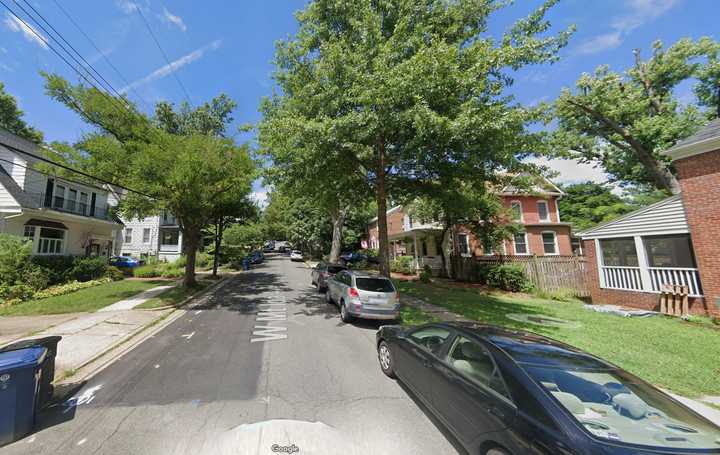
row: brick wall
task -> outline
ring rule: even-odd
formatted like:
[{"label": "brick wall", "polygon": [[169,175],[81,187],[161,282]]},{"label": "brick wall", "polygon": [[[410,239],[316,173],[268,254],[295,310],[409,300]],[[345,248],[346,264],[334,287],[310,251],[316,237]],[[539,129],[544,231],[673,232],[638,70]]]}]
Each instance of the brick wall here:
[{"label": "brick wall", "polygon": [[682,191],[682,196],[690,227],[693,246],[695,252],[702,285],[707,304],[715,312],[720,313],[720,149],[710,152],[674,161]]},{"label": "brick wall", "polygon": [[[645,292],[626,291],[609,289],[604,289],[600,287],[599,275],[595,245],[594,240],[589,239],[583,241],[583,248],[587,261],[588,287],[593,304],[609,304],[655,311],[659,310],[660,294]],[[705,302],[702,298],[691,298],[689,299],[690,307],[690,312],[694,314],[706,314],[710,311]]]}]

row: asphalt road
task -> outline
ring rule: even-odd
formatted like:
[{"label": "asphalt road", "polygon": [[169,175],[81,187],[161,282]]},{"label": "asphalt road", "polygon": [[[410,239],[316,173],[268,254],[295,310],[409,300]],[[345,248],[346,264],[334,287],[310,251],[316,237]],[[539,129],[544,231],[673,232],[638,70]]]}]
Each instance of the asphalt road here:
[{"label": "asphalt road", "polygon": [[265,263],[221,286],[203,306],[194,308],[125,355],[81,387],[71,399],[42,414],[38,432],[0,450],[0,454],[270,454],[281,453],[314,454],[392,454],[437,455],[458,453],[452,439],[404,387],[383,375],[378,366],[374,338],[378,323],[342,324],[335,307],[326,304],[323,297],[310,287],[309,270],[301,263],[291,263],[287,257],[270,255]]}]

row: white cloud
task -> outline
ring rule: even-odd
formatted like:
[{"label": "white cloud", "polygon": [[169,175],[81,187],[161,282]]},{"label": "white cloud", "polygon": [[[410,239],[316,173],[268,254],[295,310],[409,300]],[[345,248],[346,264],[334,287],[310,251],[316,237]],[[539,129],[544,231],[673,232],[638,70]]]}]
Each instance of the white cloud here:
[{"label": "white cloud", "polygon": [[116,0],[116,4],[118,8],[122,11],[127,14],[130,14],[136,11],[136,10],[140,8],[140,5],[132,1],[128,0]]},{"label": "white cloud", "polygon": [[182,17],[173,14],[168,11],[167,8],[163,8],[163,13],[158,16],[162,21],[173,25],[177,27],[182,31],[185,32],[187,31],[187,27],[183,21]]},{"label": "white cloud", "polygon": [[621,33],[616,31],[596,36],[580,44],[574,51],[578,54],[593,54],[618,47],[622,42]]},{"label": "white cloud", "polygon": [[267,207],[268,203],[268,191],[266,190],[261,190],[257,191],[254,191],[251,196],[252,200],[254,200],[258,205],[261,209],[263,209]]},{"label": "white cloud", "polygon": [[45,37],[39,32],[13,15],[6,11],[6,17],[4,21],[7,28],[12,31],[21,33],[27,41],[36,43],[44,49],[48,49],[48,45],[46,44],[47,38]]},{"label": "white cloud", "polygon": [[167,65],[163,66],[144,77],[131,83],[120,90],[121,93],[125,93],[133,88],[144,85],[167,76],[173,73],[183,67],[203,57],[208,50],[216,50],[222,44],[222,40],[216,40],[211,43],[184,56]]},{"label": "white cloud", "polygon": [[0,53],[7,54],[8,52],[6,48],[0,46]]},{"label": "white cloud", "polygon": [[8,72],[13,72],[15,71],[14,68],[11,67],[1,62],[0,63],[0,69],[1,69]]},{"label": "white cloud", "polygon": [[613,20],[611,24],[612,31],[596,36],[585,41],[575,48],[576,54],[593,54],[618,47],[622,42],[625,36],[633,30],[663,15],[679,3],[679,0],[626,0],[627,12]]},{"label": "white cloud", "polygon": [[550,159],[541,157],[539,158],[531,158],[526,161],[528,162],[548,167],[549,169],[558,173],[558,176],[551,179],[557,183],[575,183],[589,181],[600,183],[604,183],[608,182],[608,175],[604,172],[600,166],[587,163],[581,163],[576,160],[570,159]]}]

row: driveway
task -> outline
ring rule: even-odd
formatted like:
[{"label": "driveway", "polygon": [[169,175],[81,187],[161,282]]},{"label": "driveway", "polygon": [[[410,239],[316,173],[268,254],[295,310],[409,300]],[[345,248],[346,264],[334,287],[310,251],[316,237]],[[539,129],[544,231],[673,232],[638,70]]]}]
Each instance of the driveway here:
[{"label": "driveway", "polygon": [[309,285],[309,270],[301,263],[292,263],[286,257],[269,255],[266,263],[237,276],[216,291],[203,307],[196,307],[108,367],[85,384],[79,384],[73,398],[41,414],[38,432],[2,449],[0,453],[70,454],[190,454],[209,453],[258,454],[291,453],[293,444],[297,453],[362,454],[457,454],[451,439],[398,383],[385,377],[378,367],[373,339],[378,323],[342,324],[334,306],[330,306]]}]

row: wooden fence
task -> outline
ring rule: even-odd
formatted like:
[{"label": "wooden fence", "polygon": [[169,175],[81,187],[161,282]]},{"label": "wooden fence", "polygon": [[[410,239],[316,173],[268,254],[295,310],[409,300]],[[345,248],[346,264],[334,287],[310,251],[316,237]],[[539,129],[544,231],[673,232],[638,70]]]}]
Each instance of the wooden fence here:
[{"label": "wooden fence", "polygon": [[476,282],[481,282],[482,269],[488,266],[503,264],[517,264],[523,268],[528,278],[537,288],[546,292],[553,292],[569,290],[581,297],[589,296],[589,290],[586,272],[586,259],[582,256],[509,256],[495,255],[491,256],[465,257],[455,256],[451,257],[454,278],[459,281]]}]

